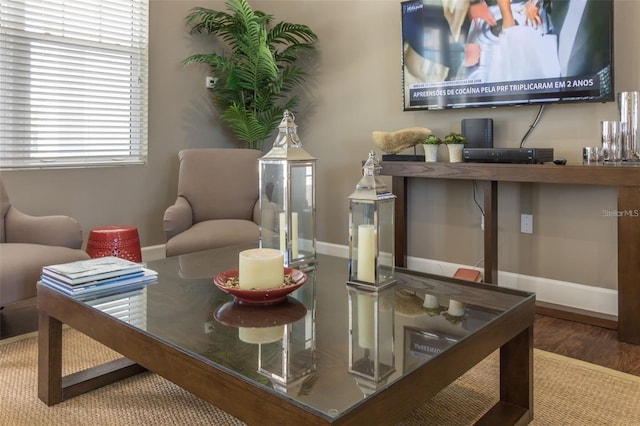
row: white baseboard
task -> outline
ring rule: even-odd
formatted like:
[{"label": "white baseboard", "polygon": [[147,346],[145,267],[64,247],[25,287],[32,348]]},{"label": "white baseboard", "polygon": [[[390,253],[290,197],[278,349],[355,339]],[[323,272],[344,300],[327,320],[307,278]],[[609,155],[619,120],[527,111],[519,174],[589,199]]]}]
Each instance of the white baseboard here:
[{"label": "white baseboard", "polygon": [[348,246],[334,244],[321,242],[317,242],[316,248],[317,252],[321,254],[325,254],[338,257],[348,258],[349,254],[349,250]]},{"label": "white baseboard", "polygon": [[577,283],[555,280],[500,271],[498,275],[498,281],[500,286],[528,291],[536,293],[536,298],[541,301],[584,310],[592,312],[616,316],[618,315],[618,290],[585,285]]},{"label": "white baseboard", "polygon": [[[618,316],[618,290],[608,289],[569,282],[519,274],[502,271],[498,271],[498,286],[536,293],[536,299],[540,301],[583,310],[591,312]],[[446,276],[453,276],[458,268],[465,268],[477,270],[483,273],[483,268],[422,258],[407,257],[407,268],[412,270]],[[348,247],[333,244],[317,243],[317,249],[319,253],[343,257],[348,257]]]},{"label": "white baseboard", "polygon": [[[498,286],[536,293],[537,300],[562,306],[570,307],[596,313],[618,316],[618,294],[617,290],[601,288],[582,284],[524,275],[502,271],[498,271]],[[458,268],[476,269],[483,273],[483,268],[428,259],[412,257],[407,257],[407,268],[422,272],[452,277]],[[348,246],[318,242],[316,248],[318,253],[348,258]],[[165,257],[165,251],[164,244],[142,248],[143,261],[160,259]]]}]

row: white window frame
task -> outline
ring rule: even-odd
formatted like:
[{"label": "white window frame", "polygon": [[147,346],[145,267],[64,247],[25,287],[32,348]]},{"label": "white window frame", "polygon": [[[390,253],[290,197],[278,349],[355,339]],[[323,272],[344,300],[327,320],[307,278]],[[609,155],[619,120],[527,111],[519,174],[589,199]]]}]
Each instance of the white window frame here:
[{"label": "white window frame", "polygon": [[144,164],[147,158],[148,144],[148,22],[149,0],[0,0],[0,170],[14,169],[109,166],[128,164]]}]

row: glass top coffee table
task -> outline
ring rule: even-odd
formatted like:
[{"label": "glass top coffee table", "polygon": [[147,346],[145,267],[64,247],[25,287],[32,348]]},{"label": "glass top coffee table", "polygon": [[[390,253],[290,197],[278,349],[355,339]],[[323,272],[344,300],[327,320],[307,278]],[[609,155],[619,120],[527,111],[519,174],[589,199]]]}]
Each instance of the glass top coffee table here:
[{"label": "glass top coffee table", "polygon": [[[346,285],[347,259],[319,254],[316,269],[304,271],[308,280],[281,303],[266,306],[241,304],[212,284],[214,276],[238,267],[238,253],[247,246],[219,249],[150,262],[146,266],[159,272],[159,282],[143,289],[93,300],[76,300],[38,283],[38,306],[40,313],[38,369],[38,395],[48,406],[149,369],[249,424],[391,424],[401,419],[496,350],[500,350],[500,401],[480,419],[479,424],[527,424],[533,417],[533,329],[535,298],[533,294],[398,269],[397,283],[375,293]],[[61,342],[63,322],[123,355],[122,359],[62,378]]]}]

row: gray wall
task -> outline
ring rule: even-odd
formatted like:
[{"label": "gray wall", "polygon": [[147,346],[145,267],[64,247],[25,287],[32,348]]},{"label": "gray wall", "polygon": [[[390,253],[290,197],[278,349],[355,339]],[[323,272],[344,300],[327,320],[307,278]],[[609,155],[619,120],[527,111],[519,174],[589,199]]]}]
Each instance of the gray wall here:
[{"label": "gray wall", "polygon": [[[347,197],[352,191],[360,173],[360,163],[372,148],[371,133],[374,129],[390,131],[413,126],[426,126],[441,135],[459,129],[461,118],[493,117],[497,147],[516,147],[539,110],[533,106],[457,111],[403,112],[400,79],[400,1],[253,1],[254,8],[274,14],[276,19],[308,24],[319,36],[320,55],[317,73],[296,119],[305,149],[318,158],[317,175],[318,241],[343,245],[347,243]],[[43,170],[2,172],[3,178],[14,205],[31,214],[63,213],[77,217],[87,235],[91,227],[110,224],[131,224],[138,227],[144,247],[164,243],[161,220],[165,208],[175,200],[178,150],[194,147],[236,147],[233,137],[215,118],[203,83],[208,70],[194,66],[186,68],[179,63],[188,55],[207,51],[207,37],[191,37],[183,22],[190,8],[199,5],[223,10],[222,1],[150,0],[149,162],[143,166],[91,169]],[[601,214],[602,209],[615,209],[616,195],[612,188],[561,185],[509,184],[500,186],[499,250],[501,270],[609,288],[616,288],[616,221]],[[482,261],[482,237],[480,213],[474,203],[472,186],[470,182],[418,181],[411,184],[409,255],[474,265]],[[530,147],[553,147],[557,156],[565,156],[571,164],[580,162],[581,146],[598,144],[598,121],[617,118],[616,103],[548,106],[526,145]],[[638,90],[640,85],[639,52],[636,43],[640,38],[640,1],[617,1],[615,15],[616,91]],[[519,234],[520,213],[534,214],[534,234]]]}]

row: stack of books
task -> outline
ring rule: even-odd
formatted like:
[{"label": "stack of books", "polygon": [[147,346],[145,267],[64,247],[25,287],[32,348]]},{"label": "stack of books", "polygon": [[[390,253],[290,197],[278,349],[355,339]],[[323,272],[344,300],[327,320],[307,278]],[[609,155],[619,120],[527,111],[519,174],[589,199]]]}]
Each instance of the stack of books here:
[{"label": "stack of books", "polygon": [[109,256],[43,267],[41,275],[41,283],[68,295],[79,298],[96,297],[112,294],[125,292],[141,288],[147,285],[157,282],[157,272],[147,269],[138,263],[112,256]]}]

